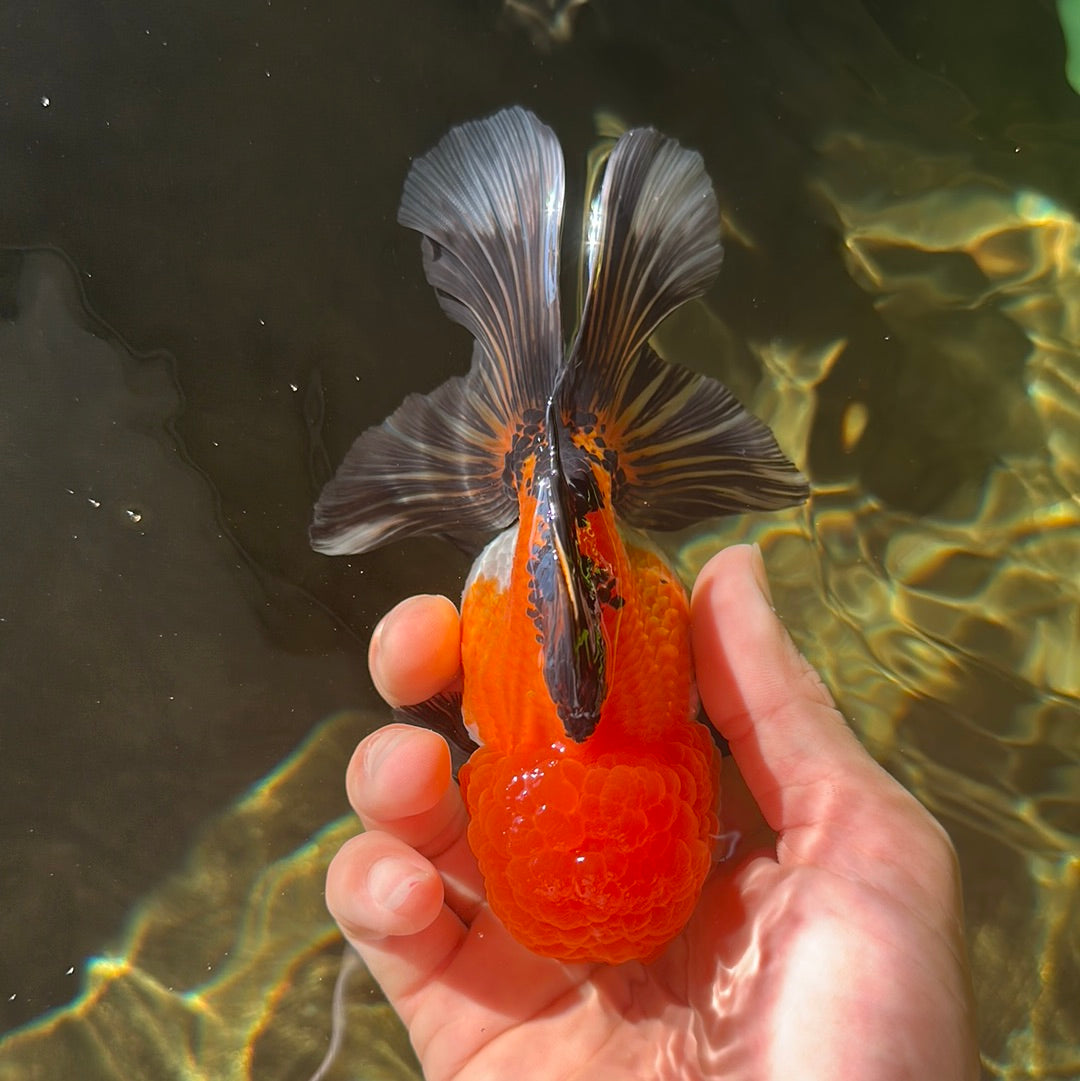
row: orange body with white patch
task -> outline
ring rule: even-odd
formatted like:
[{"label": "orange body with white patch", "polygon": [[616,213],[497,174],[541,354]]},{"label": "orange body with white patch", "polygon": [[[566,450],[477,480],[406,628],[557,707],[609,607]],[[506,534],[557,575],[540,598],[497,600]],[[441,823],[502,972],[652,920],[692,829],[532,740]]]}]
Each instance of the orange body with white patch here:
[{"label": "orange body with white patch", "polygon": [[620,605],[605,605],[603,633],[610,663],[609,686],[594,733],[581,744],[568,738],[545,683],[529,595],[535,585],[527,572],[536,508],[526,495],[522,500],[521,527],[495,545],[514,544],[508,573],[485,574],[481,557],[462,604],[463,717],[482,745],[459,773],[470,816],[468,838],[484,877],[489,903],[517,940],[538,953],[569,961],[603,961],[611,964],[653,957],[687,922],[709,869],[717,824],[719,759],[709,732],[697,721],[686,593],[676,575],[651,548],[626,544],[607,505],[591,514],[579,536],[592,565],[602,564],[616,585]]}]

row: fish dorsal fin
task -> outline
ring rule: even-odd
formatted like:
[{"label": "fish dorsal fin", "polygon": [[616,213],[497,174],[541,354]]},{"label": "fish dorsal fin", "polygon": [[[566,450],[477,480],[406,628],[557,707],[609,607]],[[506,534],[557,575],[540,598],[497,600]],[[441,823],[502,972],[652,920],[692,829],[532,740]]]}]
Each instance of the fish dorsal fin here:
[{"label": "fish dorsal fin", "polygon": [[595,428],[594,446],[605,456],[614,477],[612,499],[621,519],[638,528],[671,530],[724,514],[776,509],[802,502],[809,492],[806,480],[781,451],[768,428],[743,409],[731,393],[717,381],[662,360],[646,341],[666,315],[706,290],[719,268],[722,256],[716,200],[701,157],[649,128],[627,132],[614,147],[591,215],[586,255],[589,265],[589,285],[580,326],[562,383],[562,409],[571,422]]},{"label": "fish dorsal fin", "polygon": [[448,380],[431,393],[410,395],[388,420],[360,434],[317,503],[310,535],[314,548],[328,554],[361,553],[393,540],[425,533],[472,537],[507,527],[518,516],[514,480],[505,467],[519,427],[541,417],[561,360],[562,346],[558,294],[558,253],[564,192],[563,154],[553,133],[526,110],[514,108],[451,130],[430,153],[415,161],[406,182],[398,220],[423,234],[422,249],[426,274],[447,314],[472,332],[476,340],[469,374]]}]

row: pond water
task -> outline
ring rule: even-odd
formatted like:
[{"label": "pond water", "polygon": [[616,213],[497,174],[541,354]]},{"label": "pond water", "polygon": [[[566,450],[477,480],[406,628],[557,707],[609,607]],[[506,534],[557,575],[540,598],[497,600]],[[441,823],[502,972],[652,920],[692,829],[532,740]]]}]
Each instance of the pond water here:
[{"label": "pond water", "polygon": [[[669,538],[688,579],[718,546],[749,537],[761,542],[783,618],[869,749],[941,818],[960,854],[987,1077],[1080,1077],[1080,97],[1066,79],[1067,44],[1055,4],[965,0],[901,5],[851,0],[548,4],[547,0],[298,5],[272,2],[83,5],[13,0],[0,10],[0,422],[6,466],[0,472],[0,913],[0,1078],[309,1078],[326,1050],[341,947],[322,905],[322,876],[329,856],[351,830],[341,777],[355,740],[386,719],[364,671],[365,640],[381,612],[412,591],[459,592],[469,560],[447,544],[416,541],[350,560],[314,556],[305,539],[313,498],[358,431],[468,363],[468,341],[443,318],[422,275],[416,237],[394,224],[407,165],[453,124],[518,101],[557,129],[568,157],[568,233],[599,124],[652,124],[703,152],[728,230],[719,284],[662,330],[664,354],[723,378],[768,424],[814,484],[807,508]],[[418,1077],[402,1028],[361,969],[343,983],[346,1041],[331,1077]]]}]

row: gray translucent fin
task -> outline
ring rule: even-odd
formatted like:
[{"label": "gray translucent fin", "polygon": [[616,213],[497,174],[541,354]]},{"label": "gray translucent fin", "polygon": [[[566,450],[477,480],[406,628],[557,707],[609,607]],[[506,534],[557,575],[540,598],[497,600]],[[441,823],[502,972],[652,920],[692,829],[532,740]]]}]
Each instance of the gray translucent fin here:
[{"label": "gray translucent fin", "polygon": [[620,368],[629,362],[663,319],[678,306],[704,292],[718,272],[722,259],[718,210],[713,190],[700,155],[651,129],[633,129],[621,137],[610,154],[600,193],[591,210],[586,255],[590,268],[588,292],[571,361],[582,359],[600,378],[617,377]]},{"label": "gray translucent fin", "polygon": [[671,311],[702,293],[718,271],[722,257],[717,206],[701,157],[649,128],[626,133],[613,149],[591,220],[590,286],[581,324],[562,384],[562,407],[572,423],[595,424],[615,478],[613,500],[621,519],[640,528],[671,530],[722,514],[777,509],[802,502],[809,492],[806,480],[780,450],[769,428],[745,411],[723,384],[664,361],[646,344],[649,336]]},{"label": "gray translucent fin", "polygon": [[564,189],[562,152],[552,132],[527,111],[517,108],[451,130],[432,151],[414,163],[406,182],[398,220],[424,234],[422,245],[426,273],[445,311],[476,337],[471,368],[465,378],[453,378],[428,395],[411,395],[384,424],[362,433],[319,498],[310,535],[314,548],[327,554],[359,553],[401,538],[425,533],[470,538],[509,526],[518,514],[513,477],[505,466],[516,430],[531,415],[540,416],[551,391],[562,348],[558,296],[558,247]]},{"label": "gray translucent fin", "polygon": [[510,447],[511,433],[504,420],[490,413],[472,387],[479,345],[474,352],[474,367],[466,377],[454,377],[426,395],[411,394],[385,422],[360,434],[333,477],[324,487],[317,503],[309,536],[315,550],[332,555],[365,552],[394,540],[422,534],[438,534],[466,538],[503,529],[517,519],[517,500],[504,475],[506,453]]},{"label": "gray translucent fin", "polygon": [[803,503],[810,492],[806,479],[781,452],[770,429],[742,407],[728,389],[715,380],[666,362],[646,344],[626,369],[616,397],[609,403],[608,444],[618,457],[612,498],[621,519],[641,529],[672,530],[693,524],[707,518],[752,511],[769,511]]},{"label": "gray translucent fin", "polygon": [[461,706],[462,698],[461,692],[442,692],[418,704],[395,709],[395,713],[407,721],[437,732],[447,741],[450,750],[453,775],[455,780],[461,767],[478,747],[464,725]]},{"label": "gray translucent fin", "polygon": [[562,151],[554,133],[531,113],[517,106],[483,120],[469,122],[451,130],[433,150],[415,162],[407,178],[397,220],[422,234],[425,273],[447,315],[467,328],[484,349],[477,380],[491,407],[503,417],[519,417],[527,408],[542,408],[551,390],[563,353],[558,277],[559,249],[565,184]]}]

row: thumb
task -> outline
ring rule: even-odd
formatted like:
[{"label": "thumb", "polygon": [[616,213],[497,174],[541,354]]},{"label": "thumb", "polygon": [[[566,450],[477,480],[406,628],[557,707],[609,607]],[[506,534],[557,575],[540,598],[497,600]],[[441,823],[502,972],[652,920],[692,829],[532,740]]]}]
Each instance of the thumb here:
[{"label": "thumb", "polygon": [[841,716],[820,677],[797,650],[772,607],[763,563],[758,546],[740,545],[721,551],[701,570],[692,595],[692,638],[698,687],[709,718],[729,743],[735,761],[769,826],[782,837],[789,850],[802,842],[820,844],[822,827],[840,823],[876,794],[888,799],[896,785],[863,748]]}]

